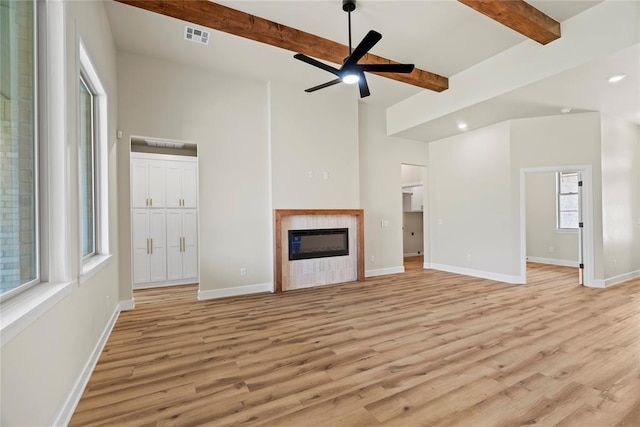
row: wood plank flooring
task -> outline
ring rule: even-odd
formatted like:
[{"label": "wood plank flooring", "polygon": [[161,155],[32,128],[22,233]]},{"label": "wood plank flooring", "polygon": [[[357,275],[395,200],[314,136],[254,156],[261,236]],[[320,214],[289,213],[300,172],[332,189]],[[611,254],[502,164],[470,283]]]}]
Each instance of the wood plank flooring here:
[{"label": "wood plank flooring", "polygon": [[218,426],[242,424],[272,426],[515,426],[522,425],[561,426],[640,426],[640,278],[608,289],[591,289],[578,286],[576,269],[530,264],[529,285],[511,285],[420,268],[421,259],[408,260],[407,273],[318,288],[196,302],[196,285],[135,292],[136,309],[120,316],[71,421],[72,426],[101,425],[136,426]]}]

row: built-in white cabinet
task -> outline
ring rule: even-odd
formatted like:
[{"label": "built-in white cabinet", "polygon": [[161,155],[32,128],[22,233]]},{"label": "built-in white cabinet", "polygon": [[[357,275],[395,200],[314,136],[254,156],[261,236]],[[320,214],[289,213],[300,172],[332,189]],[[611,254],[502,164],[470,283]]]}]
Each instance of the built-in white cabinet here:
[{"label": "built-in white cabinet", "polygon": [[133,209],[132,216],[133,256],[133,279],[134,285],[153,282],[159,282],[167,280],[166,263],[167,254],[166,239],[166,214],[164,209],[143,209]]},{"label": "built-in white cabinet", "polygon": [[423,212],[424,204],[424,193],[422,185],[414,185],[416,186],[403,187],[403,208],[404,212]]},{"label": "built-in white cabinet", "polygon": [[166,193],[166,166],[163,161],[136,158],[131,160],[131,182],[132,208],[160,207],[165,207]]},{"label": "built-in white cabinet", "polygon": [[166,163],[167,190],[166,195],[167,207],[182,207],[195,208],[197,205],[197,164],[190,162],[172,161]]},{"label": "built-in white cabinet", "polygon": [[197,173],[197,158],[188,156],[165,155],[142,153],[132,153],[131,158],[132,238],[132,263],[134,288],[140,288],[170,284],[191,283],[198,280],[198,225],[197,196],[198,192]]},{"label": "built-in white cabinet", "polygon": [[198,237],[197,230],[197,211],[194,209],[167,209],[167,245],[168,249],[167,266],[167,280],[197,279],[197,241]]}]

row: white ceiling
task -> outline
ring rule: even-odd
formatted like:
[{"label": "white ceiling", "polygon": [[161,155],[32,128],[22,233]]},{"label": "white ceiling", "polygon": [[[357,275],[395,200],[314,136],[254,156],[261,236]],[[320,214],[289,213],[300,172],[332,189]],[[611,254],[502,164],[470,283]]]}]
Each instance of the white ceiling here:
[{"label": "white ceiling", "polygon": [[[525,37],[454,0],[390,1],[360,0],[352,17],[354,46],[371,28],[382,33],[383,38],[370,52],[396,61],[415,63],[418,68],[451,77],[504,51],[525,41]],[[211,70],[227,75],[260,80],[281,80],[302,89],[333,79],[331,75],[294,59],[291,52],[213,30],[209,46],[184,41],[184,22],[111,1],[107,1],[105,6],[118,50],[149,56]],[[489,108],[481,103],[466,109],[469,117],[499,108],[531,115],[557,114],[559,106],[574,106],[574,111],[607,109],[610,113],[640,122],[637,93],[629,95],[629,87],[638,88],[638,65],[639,51],[635,49],[564,73],[486,102],[492,102]],[[237,1],[219,2],[227,6],[336,41],[347,44],[347,14],[341,10],[341,0],[305,1]],[[386,106],[390,106],[424,90],[376,75],[367,75],[372,95],[363,102]],[[531,4],[560,22],[570,18],[596,5],[601,1],[565,0],[529,0]],[[622,103],[596,89],[612,60],[632,70],[626,81],[627,92],[617,95],[629,100]],[[449,121],[460,120],[459,116],[450,115],[416,127],[402,136],[423,140],[430,140],[451,134]],[[338,85],[324,90],[352,91],[354,96],[359,96],[355,86]]]}]

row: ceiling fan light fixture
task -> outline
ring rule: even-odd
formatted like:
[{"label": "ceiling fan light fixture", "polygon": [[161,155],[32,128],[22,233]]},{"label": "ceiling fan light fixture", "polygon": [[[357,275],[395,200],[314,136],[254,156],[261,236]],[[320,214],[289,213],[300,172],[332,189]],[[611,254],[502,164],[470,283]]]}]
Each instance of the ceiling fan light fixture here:
[{"label": "ceiling fan light fixture", "polygon": [[342,81],[347,84],[354,84],[359,82],[360,78],[358,74],[351,73],[347,73],[342,76]]}]

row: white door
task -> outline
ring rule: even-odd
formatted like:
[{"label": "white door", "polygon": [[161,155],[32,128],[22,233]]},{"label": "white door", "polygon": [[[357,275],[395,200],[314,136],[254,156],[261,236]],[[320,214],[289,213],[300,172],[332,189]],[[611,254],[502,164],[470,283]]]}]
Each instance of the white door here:
[{"label": "white door", "polygon": [[153,160],[149,162],[148,174],[149,198],[150,200],[149,207],[164,207],[166,203],[165,199],[166,195],[166,177],[165,162]]},{"label": "white door", "polygon": [[183,244],[183,278],[196,279],[198,275],[198,247],[197,214],[196,210],[183,210],[182,224],[184,241]]},{"label": "white door", "polygon": [[182,278],[183,274],[182,231],[182,211],[177,209],[167,210],[167,280],[177,280]]},{"label": "white door", "polygon": [[182,167],[182,191],[183,207],[196,208],[197,206],[197,164],[190,162],[188,163],[184,163]]},{"label": "white door", "polygon": [[148,206],[148,162],[136,159],[131,159],[131,184],[132,206],[134,208],[143,208]]},{"label": "white door", "polygon": [[150,279],[149,262],[149,225],[148,210],[144,209],[137,209],[132,211],[132,234],[133,266],[133,284],[148,283]]},{"label": "white door", "polygon": [[423,198],[424,200],[423,191],[423,186],[414,186],[412,188],[411,205],[411,212],[423,212]]},{"label": "white door", "polygon": [[182,193],[182,162],[172,161],[166,161],[166,187],[167,207],[173,208],[174,207],[181,207]]},{"label": "white door", "polygon": [[149,237],[151,240],[150,249],[150,282],[165,281],[167,276],[166,263],[166,225],[165,210],[149,210]]}]

